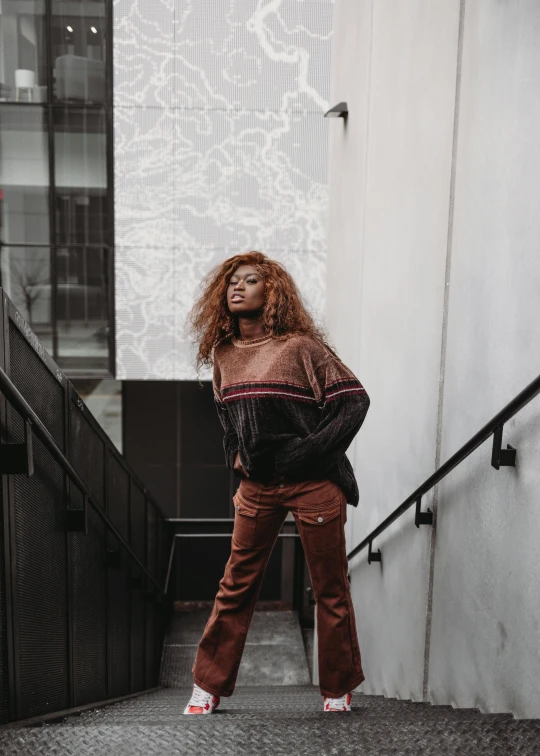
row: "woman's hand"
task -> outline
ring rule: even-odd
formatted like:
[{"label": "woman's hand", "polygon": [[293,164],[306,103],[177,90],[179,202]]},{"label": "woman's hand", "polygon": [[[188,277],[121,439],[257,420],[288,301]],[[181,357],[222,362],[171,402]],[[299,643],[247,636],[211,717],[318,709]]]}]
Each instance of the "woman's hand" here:
[{"label": "woman's hand", "polygon": [[235,458],[233,465],[233,470],[238,476],[248,478],[249,475],[243,466],[240,457],[239,452],[237,452]]}]

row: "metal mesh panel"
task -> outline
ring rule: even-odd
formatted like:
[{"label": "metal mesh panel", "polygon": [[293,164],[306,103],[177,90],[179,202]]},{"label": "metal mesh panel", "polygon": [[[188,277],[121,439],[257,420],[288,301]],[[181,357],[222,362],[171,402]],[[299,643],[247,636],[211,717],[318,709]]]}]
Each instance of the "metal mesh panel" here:
[{"label": "metal mesh panel", "polygon": [[145,685],[145,603],[143,598],[142,591],[137,589],[131,591],[131,691],[136,692],[144,689]]},{"label": "metal mesh panel", "polygon": [[146,524],[145,501],[145,496],[143,492],[136,484],[132,483],[131,488],[131,508],[130,527],[131,545],[134,551],[144,565],[146,562]]},{"label": "metal mesh panel", "polygon": [[69,455],[71,462],[94,496],[99,504],[103,507],[104,495],[104,471],[105,445],[103,440],[75,406],[71,403],[70,412],[70,444]]},{"label": "metal mesh panel", "polygon": [[5,572],[5,553],[3,508],[8,505],[3,497],[2,478],[0,475],[0,723],[4,723],[8,721],[8,700],[7,677],[7,666],[6,607]]},{"label": "metal mesh panel", "polygon": [[157,517],[155,508],[150,501],[147,500],[147,525],[146,536],[147,540],[146,563],[148,571],[154,576],[157,574],[156,566],[157,550]]},{"label": "metal mesh panel", "polygon": [[[66,548],[64,474],[38,439],[34,439],[34,475],[29,478],[20,474],[12,478],[15,498],[16,586],[18,648],[20,679],[20,704],[22,717],[60,710],[69,706],[68,685],[68,640]],[[13,414],[13,428],[15,440],[21,441],[23,424],[21,418]]]},{"label": "metal mesh panel", "polygon": [[115,697],[130,694],[130,600],[128,584],[129,571],[128,566],[131,561],[122,549],[120,567],[109,568],[109,630],[110,636],[111,696]]},{"label": "metal mesh panel", "polygon": [[[34,436],[34,476],[17,475],[10,478],[9,491],[13,493],[13,565],[14,632],[18,678],[18,716],[24,718],[124,695],[157,685],[163,627],[163,608],[141,589],[128,587],[130,575],[140,572],[123,550],[120,566],[108,566],[107,545],[118,544],[92,506],[88,503],[88,533],[66,533],[67,480],[65,473],[38,438]],[[102,508],[107,494],[107,516],[158,582],[164,580],[170,536],[158,511],[131,477],[131,472],[112,452],[106,460],[108,442],[104,434],[75,402],[69,402],[69,421],[65,415],[65,384],[57,380],[49,362],[42,361],[13,323],[9,324],[10,375],[19,390],[38,415],[60,449],[65,449],[66,421],[69,425],[68,457]],[[2,488],[0,478],[0,723],[8,721],[5,556]],[[7,433],[11,442],[23,442],[25,424],[14,409],[8,415]],[[80,509],[84,504],[82,495],[75,485],[69,485],[69,508]],[[153,585],[143,579],[143,588],[154,589]],[[74,689],[70,691],[70,672],[73,676]]]},{"label": "metal mesh panel", "polygon": [[162,601],[155,604],[155,630],[156,634],[155,653],[155,684],[159,684],[159,678],[163,646],[166,627],[165,624],[165,605]]},{"label": "metal mesh panel", "polygon": [[64,450],[64,391],[61,385],[34,351],[13,323],[9,322],[10,370],[10,376],[20,392],[36,413],[52,436],[59,448]]},{"label": "metal mesh panel", "polygon": [[156,651],[156,645],[157,639],[155,631],[155,627],[154,606],[152,602],[146,602],[146,624],[145,647],[145,687],[152,687],[156,682],[156,667],[155,663]]},{"label": "metal mesh panel", "polygon": [[160,536],[159,540],[160,544],[159,563],[159,577],[160,585],[164,584],[166,577],[170,552],[172,541],[170,537],[170,531],[168,523],[159,518],[158,522],[159,526]]},{"label": "metal mesh panel", "polygon": [[114,526],[118,529],[121,535],[127,540],[129,540],[129,476],[113,454],[109,453],[108,470],[108,490],[107,513]]},{"label": "metal mesh panel", "polygon": [[88,534],[80,533],[70,533],[72,552],[73,651],[74,662],[75,704],[79,705],[104,700],[107,696],[107,657],[106,638],[107,616],[107,569],[105,563],[105,527],[92,507],[88,509]]}]

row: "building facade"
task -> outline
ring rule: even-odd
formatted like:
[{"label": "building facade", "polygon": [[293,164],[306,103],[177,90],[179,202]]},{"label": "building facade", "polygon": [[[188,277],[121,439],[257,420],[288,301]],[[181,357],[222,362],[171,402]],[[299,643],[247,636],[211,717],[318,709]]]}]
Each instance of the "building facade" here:
[{"label": "building facade", "polygon": [[[215,412],[208,371],[196,375],[193,346],[186,331],[186,316],[206,275],[215,264],[239,252],[257,249],[285,263],[317,320],[324,318],[328,206],[327,165],[328,122],[322,117],[329,104],[333,0],[231,0],[223,4],[200,0],[0,0],[0,190],[1,194],[0,283],[98,419],[170,517],[231,517],[234,480],[224,463],[221,428]],[[221,573],[227,550],[217,559],[215,577]]]},{"label": "building facade", "polygon": [[115,219],[116,253],[116,373],[122,379],[195,380],[193,353],[186,330],[186,316],[205,274],[220,261],[239,252],[256,248],[283,262],[296,279],[306,300],[318,319],[323,317],[327,242],[327,123],[322,117],[328,106],[333,0],[286,0],[276,3],[236,0],[221,4],[178,0],[115,0],[114,11]]}]

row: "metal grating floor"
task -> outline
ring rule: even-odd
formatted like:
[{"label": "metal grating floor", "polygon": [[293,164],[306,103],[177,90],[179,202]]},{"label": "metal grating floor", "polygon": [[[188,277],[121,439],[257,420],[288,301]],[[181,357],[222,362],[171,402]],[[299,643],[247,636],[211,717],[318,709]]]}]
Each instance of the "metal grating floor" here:
[{"label": "metal grating floor", "polygon": [[239,688],[231,698],[223,699],[219,711],[208,717],[184,717],[181,712],[191,692],[188,688],[166,689],[67,719],[63,724],[0,731],[0,753],[4,756],[61,754],[65,756],[165,756],[176,754],[195,756],[267,756],[347,756],[351,754],[366,756],[429,756],[462,755],[511,756],[519,754],[534,756],[540,753],[540,720],[515,720],[511,715],[484,715],[473,709],[462,710],[358,694],[354,696],[352,714],[326,714],[322,712],[322,700],[317,689],[311,686]]}]

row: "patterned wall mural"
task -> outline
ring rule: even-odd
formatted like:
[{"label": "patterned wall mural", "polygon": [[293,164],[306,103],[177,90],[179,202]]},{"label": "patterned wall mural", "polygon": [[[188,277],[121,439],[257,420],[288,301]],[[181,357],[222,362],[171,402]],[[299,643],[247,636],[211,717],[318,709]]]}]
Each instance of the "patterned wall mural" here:
[{"label": "patterned wall mural", "polygon": [[241,251],[258,249],[286,264],[315,316],[322,319],[326,257],[327,207],[327,152],[328,122],[322,115],[328,107],[333,0],[114,0],[115,189],[117,378],[122,379],[194,379],[196,375],[184,321],[203,277],[217,262]]}]

